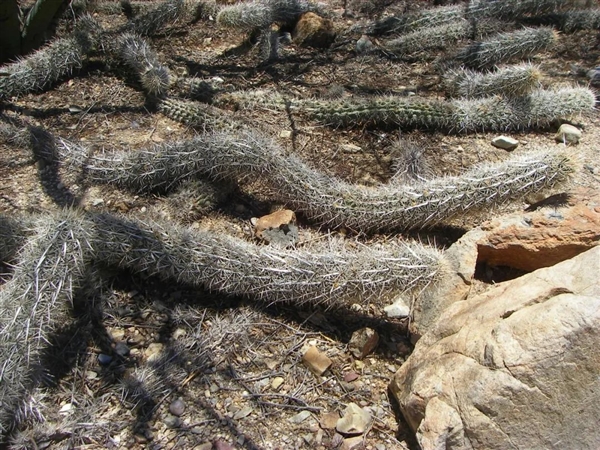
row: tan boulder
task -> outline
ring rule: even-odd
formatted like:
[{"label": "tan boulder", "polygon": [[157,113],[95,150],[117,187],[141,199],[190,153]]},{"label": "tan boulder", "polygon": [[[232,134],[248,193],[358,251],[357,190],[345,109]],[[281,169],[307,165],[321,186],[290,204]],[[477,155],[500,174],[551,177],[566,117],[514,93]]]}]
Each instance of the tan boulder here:
[{"label": "tan boulder", "polygon": [[302,15],[298,21],[292,33],[293,42],[298,45],[316,48],[328,48],[334,42],[336,35],[334,24],[330,19],[323,18],[312,12],[309,12]]},{"label": "tan boulder", "polygon": [[401,410],[423,449],[485,449],[526,448],[531,449],[598,448],[600,432],[597,421],[600,413],[600,247],[596,247],[572,259],[495,286],[484,294],[451,305],[417,344],[413,353],[396,374],[390,388],[399,403]]}]

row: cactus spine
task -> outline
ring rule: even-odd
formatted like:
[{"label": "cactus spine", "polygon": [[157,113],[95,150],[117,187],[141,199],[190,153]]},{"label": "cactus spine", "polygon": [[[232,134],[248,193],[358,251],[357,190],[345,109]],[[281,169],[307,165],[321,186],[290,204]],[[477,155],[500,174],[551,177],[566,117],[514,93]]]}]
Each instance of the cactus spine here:
[{"label": "cactus spine", "polygon": [[158,110],[167,117],[171,119],[185,124],[193,128],[205,130],[228,129],[236,128],[239,124],[235,120],[231,121],[231,113],[227,114],[220,109],[207,104],[192,101],[169,98],[163,98],[158,103]]},{"label": "cactus spine", "polygon": [[495,65],[515,59],[522,59],[533,55],[549,48],[556,43],[558,36],[557,32],[550,28],[546,27],[541,27],[537,28],[525,28],[517,31],[498,34],[485,41],[475,43],[462,50],[456,58],[470,68],[479,69],[491,68]]},{"label": "cactus spine", "polygon": [[538,67],[530,64],[521,64],[501,68],[493,72],[482,73],[466,69],[460,69],[446,76],[445,84],[450,95],[457,97],[474,98],[478,98],[496,95],[515,97],[525,96],[534,90],[540,87],[542,75]]}]

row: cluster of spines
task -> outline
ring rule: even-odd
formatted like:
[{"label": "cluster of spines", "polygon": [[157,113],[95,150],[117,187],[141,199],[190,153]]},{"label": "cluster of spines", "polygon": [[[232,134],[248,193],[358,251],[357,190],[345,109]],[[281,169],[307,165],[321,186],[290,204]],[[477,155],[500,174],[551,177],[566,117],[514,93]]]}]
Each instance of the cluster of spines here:
[{"label": "cluster of spines", "polygon": [[70,75],[73,71],[82,67],[84,60],[88,54],[95,46],[98,40],[98,24],[90,18],[80,19],[74,32],[69,37],[57,39],[48,45],[19,61],[3,66],[0,70],[4,73],[0,77],[0,100],[37,91],[41,91],[48,88],[65,76]]},{"label": "cluster of spines", "polygon": [[312,7],[309,3],[302,0],[258,0],[250,2],[242,2],[229,6],[223,7],[219,12],[217,16],[217,23],[222,26],[227,27],[249,29],[263,29],[274,23],[284,24],[295,21],[301,14],[311,11]]},{"label": "cluster of spines", "polygon": [[539,27],[537,28],[525,28],[511,32],[500,33],[484,41],[474,43],[459,52],[456,59],[466,66],[475,69],[483,69],[490,68],[498,64],[508,62],[515,59],[524,59],[542,51],[547,50],[557,42],[558,36],[557,32],[551,28],[545,27]]},{"label": "cluster of spines", "polygon": [[116,38],[116,51],[121,59],[136,73],[140,80],[145,92],[151,96],[160,97],[164,96],[170,85],[170,79],[168,70],[160,62],[156,53],[142,37],[133,34],[125,33]]},{"label": "cluster of spines", "polygon": [[370,25],[370,34],[377,35],[395,33],[405,33],[414,31],[418,29],[444,25],[462,19],[466,19],[470,21],[480,21],[486,19],[513,19],[529,15],[555,12],[567,8],[574,8],[581,7],[576,0],[514,0],[504,1],[472,0],[465,5],[451,5],[428,9],[414,13],[405,14],[401,16],[392,16]]},{"label": "cluster of spines", "polygon": [[216,107],[203,103],[187,100],[171,98],[165,98],[159,100],[157,107],[160,112],[169,118],[187,125],[193,128],[205,131],[229,129],[234,129],[238,127],[239,123],[231,118],[231,113],[228,114]]},{"label": "cluster of spines", "polygon": [[126,25],[125,30],[142,36],[151,36],[162,30],[167,25],[173,23],[184,18],[188,15],[188,6],[185,0],[165,0],[155,7],[150,9],[135,17]]},{"label": "cluster of spines", "polygon": [[90,240],[93,231],[77,213],[64,212],[60,218],[48,217],[41,218],[33,222],[32,235],[19,253],[12,277],[0,292],[0,429],[5,432],[27,415],[26,398],[44,374],[41,360],[53,332],[70,322],[72,300],[85,282],[91,249]]},{"label": "cluster of spines", "polygon": [[462,19],[455,21],[446,23],[441,25],[433,26],[417,30],[403,35],[397,38],[384,43],[383,48],[386,52],[390,52],[399,56],[425,52],[430,49],[443,48],[460,40],[468,38],[473,35],[476,27],[467,20]]},{"label": "cluster of spines", "polygon": [[542,74],[538,67],[528,63],[502,67],[494,71],[482,72],[462,68],[451,72],[445,76],[445,85],[448,93],[453,97],[476,98],[487,97],[497,95],[512,97],[518,97],[526,95],[540,87]]}]

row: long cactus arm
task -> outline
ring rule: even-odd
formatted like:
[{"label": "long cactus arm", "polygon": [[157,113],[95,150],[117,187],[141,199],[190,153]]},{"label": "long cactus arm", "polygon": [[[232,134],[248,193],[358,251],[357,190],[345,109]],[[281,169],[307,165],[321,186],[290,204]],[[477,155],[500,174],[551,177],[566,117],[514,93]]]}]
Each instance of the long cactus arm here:
[{"label": "long cactus arm", "polygon": [[0,428],[4,433],[26,413],[26,397],[39,381],[43,373],[41,358],[53,331],[69,322],[71,305],[76,292],[83,284],[90,255],[90,239],[92,231],[77,214],[65,213],[61,218],[41,218],[33,222],[33,235],[21,251],[12,277],[0,291]]},{"label": "long cactus arm", "polygon": [[261,177],[271,189],[272,196],[305,213],[311,220],[336,226],[346,226],[357,231],[369,231],[416,228],[446,221],[458,215],[477,212],[542,189],[551,187],[567,178],[574,168],[566,155],[558,153],[536,153],[508,160],[504,163],[474,169],[458,177],[442,178],[410,186],[393,184],[369,187],[347,183],[313,169],[297,157],[286,155],[272,141],[252,132],[239,132],[235,135],[229,134],[204,135],[188,141],[154,147],[138,152],[123,151],[104,154],[90,159],[86,166],[90,182],[138,186],[145,185],[148,189],[170,182],[198,177],[236,181],[245,177]]}]

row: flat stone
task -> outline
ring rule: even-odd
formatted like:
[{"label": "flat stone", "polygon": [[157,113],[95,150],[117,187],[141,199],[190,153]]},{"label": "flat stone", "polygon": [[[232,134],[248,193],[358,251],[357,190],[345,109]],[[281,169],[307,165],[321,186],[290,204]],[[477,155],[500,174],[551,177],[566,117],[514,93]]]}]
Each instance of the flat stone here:
[{"label": "flat stone", "polygon": [[336,422],[336,430],[340,433],[346,435],[352,435],[363,434],[371,424],[372,418],[370,412],[353,403],[349,403],[343,413],[343,416]]},{"label": "flat stone", "polygon": [[320,427],[324,429],[333,429],[337,426],[337,422],[340,418],[339,414],[336,412],[327,412],[329,413],[324,413],[321,417],[319,423]]},{"label": "flat stone", "polygon": [[349,342],[348,347],[353,356],[360,359],[373,352],[378,345],[379,341],[379,334],[374,330],[370,328],[362,328],[353,333]]},{"label": "flat stone", "polygon": [[363,436],[354,436],[356,437],[345,438],[340,448],[340,450],[356,450],[363,449],[364,447],[364,440]]},{"label": "flat stone", "polygon": [[491,143],[494,147],[506,150],[511,151],[517,148],[519,144],[519,141],[513,138],[505,136],[498,136],[491,141]]},{"label": "flat stone", "polygon": [[323,353],[318,350],[316,346],[310,346],[304,354],[302,358],[304,364],[315,374],[319,376],[323,375],[329,368],[332,364],[332,360]]},{"label": "flat stone", "polygon": [[233,416],[233,420],[238,420],[244,418],[248,416],[252,413],[253,409],[251,406],[245,406],[236,412]]},{"label": "flat stone", "polygon": [[271,388],[274,390],[278,390],[284,382],[284,378],[282,377],[275,377],[271,382]]},{"label": "flat stone", "polygon": [[294,424],[298,424],[303,422],[311,416],[311,412],[306,410],[305,410],[293,416],[288,421]]},{"label": "flat stone", "polygon": [[582,131],[578,128],[572,125],[568,124],[562,124],[559,128],[558,132],[555,136],[555,140],[566,145],[573,145],[578,144],[582,136]]},{"label": "flat stone", "polygon": [[384,311],[388,318],[392,318],[405,317],[410,315],[410,309],[402,297],[397,297],[393,304],[384,307]]},{"label": "flat stone", "polygon": [[298,229],[296,225],[296,217],[293,211],[284,209],[259,218],[253,218],[251,222],[254,226],[254,231],[256,236],[264,241],[285,246],[293,245],[298,239]]}]

